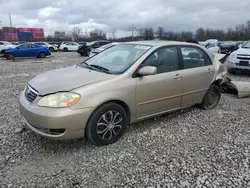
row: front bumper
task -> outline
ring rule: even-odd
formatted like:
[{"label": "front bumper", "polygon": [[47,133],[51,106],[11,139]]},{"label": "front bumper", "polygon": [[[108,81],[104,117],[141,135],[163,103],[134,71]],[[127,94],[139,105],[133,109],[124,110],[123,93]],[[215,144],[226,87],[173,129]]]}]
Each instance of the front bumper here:
[{"label": "front bumper", "polygon": [[228,60],[227,64],[227,68],[231,70],[240,70],[238,71],[243,70],[250,70],[250,62],[248,66],[243,66],[239,65],[239,61],[237,60]]},{"label": "front bumper", "polygon": [[35,104],[31,103],[26,99],[23,91],[20,96],[19,101],[19,105],[20,111],[25,120],[27,127],[39,135],[47,137],[52,139],[63,140],[71,139],[80,138],[84,137],[85,127],[89,118],[93,111],[93,109],[91,108],[79,109],[75,110],[68,108],[50,108],[40,107]]}]

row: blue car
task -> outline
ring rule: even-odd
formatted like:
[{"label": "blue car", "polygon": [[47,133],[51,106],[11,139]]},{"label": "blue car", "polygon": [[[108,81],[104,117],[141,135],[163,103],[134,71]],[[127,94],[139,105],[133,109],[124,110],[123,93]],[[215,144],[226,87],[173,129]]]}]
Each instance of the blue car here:
[{"label": "blue car", "polygon": [[22,44],[14,48],[9,49],[5,51],[5,55],[4,56],[8,59],[12,60],[16,58],[17,57],[30,57],[45,58],[47,56],[51,55],[50,51],[47,48],[34,43],[24,43],[26,44]]}]

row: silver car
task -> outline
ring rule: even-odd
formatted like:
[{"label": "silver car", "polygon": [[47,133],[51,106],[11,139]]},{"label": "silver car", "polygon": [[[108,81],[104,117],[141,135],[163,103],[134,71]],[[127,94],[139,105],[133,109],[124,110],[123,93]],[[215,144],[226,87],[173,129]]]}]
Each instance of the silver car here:
[{"label": "silver car", "polygon": [[92,142],[97,145],[104,145],[113,143],[120,138],[129,124],[169,112],[186,108],[198,104],[205,109],[211,109],[217,106],[220,99],[220,86],[223,82],[226,72],[225,68],[214,55],[199,45],[189,43],[154,41],[147,41],[145,42],[132,42],[119,44],[96,55],[79,64],[65,68],[51,71],[41,74],[29,81],[28,85],[20,95],[20,110],[25,120],[28,127],[36,133],[40,135],[55,139],[69,139],[80,138],[86,136]]}]

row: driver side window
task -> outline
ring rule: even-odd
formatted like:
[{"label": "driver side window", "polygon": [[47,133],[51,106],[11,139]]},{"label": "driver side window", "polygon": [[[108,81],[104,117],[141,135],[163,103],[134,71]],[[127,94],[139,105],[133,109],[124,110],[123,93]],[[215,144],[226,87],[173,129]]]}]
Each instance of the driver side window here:
[{"label": "driver side window", "polygon": [[24,45],[20,45],[19,48],[21,49],[25,49],[30,47],[30,45],[28,44],[22,44]]},{"label": "driver side window", "polygon": [[170,72],[178,70],[178,58],[177,47],[165,47],[156,51],[143,63],[143,67],[146,66],[153,66],[157,68],[157,74],[163,73]]}]

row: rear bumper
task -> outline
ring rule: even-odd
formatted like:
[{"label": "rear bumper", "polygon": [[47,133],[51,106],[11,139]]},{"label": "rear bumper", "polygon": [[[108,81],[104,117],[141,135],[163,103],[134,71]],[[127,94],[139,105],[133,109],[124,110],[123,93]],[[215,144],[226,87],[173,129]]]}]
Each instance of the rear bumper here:
[{"label": "rear bumper", "polygon": [[39,135],[47,137],[53,139],[62,140],[79,138],[84,137],[85,127],[89,118],[93,111],[93,109],[91,108],[73,110],[69,108],[50,108],[40,107],[35,104],[30,103],[25,97],[23,91],[20,96],[19,101],[19,108],[21,113],[25,120],[27,127]]}]

